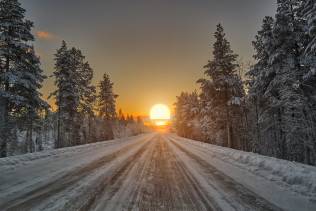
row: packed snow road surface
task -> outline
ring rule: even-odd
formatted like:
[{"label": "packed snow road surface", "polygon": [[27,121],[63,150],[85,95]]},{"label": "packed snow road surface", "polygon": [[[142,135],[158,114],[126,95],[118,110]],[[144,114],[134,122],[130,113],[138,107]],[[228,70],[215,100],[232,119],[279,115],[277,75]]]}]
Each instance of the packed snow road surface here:
[{"label": "packed snow road surface", "polygon": [[[147,134],[126,139],[100,143],[4,159],[0,159],[0,210],[110,210],[254,210],[316,210],[315,186],[316,182],[311,177],[316,176],[316,168],[265,157],[188,140],[169,134]],[[293,175],[293,170],[298,172]],[[298,180],[293,181],[292,177]]]}]

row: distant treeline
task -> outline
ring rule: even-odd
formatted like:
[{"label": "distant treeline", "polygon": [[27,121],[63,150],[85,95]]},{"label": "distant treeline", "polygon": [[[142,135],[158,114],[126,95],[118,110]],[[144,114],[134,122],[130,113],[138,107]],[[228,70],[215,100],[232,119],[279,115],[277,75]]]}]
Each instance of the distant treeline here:
[{"label": "distant treeline", "polygon": [[316,2],[312,0],[278,0],[276,17],[265,17],[261,28],[253,42],[253,46],[256,52],[254,56],[255,62],[247,69],[246,74],[242,74],[245,67],[237,62],[238,55],[234,54],[227,40],[222,26],[218,25],[215,34],[215,40],[212,58],[205,67],[206,78],[198,81],[201,87],[199,92],[183,93],[177,98],[175,127],[179,135],[215,144],[289,160],[314,165],[316,164]]},{"label": "distant treeline", "polygon": [[64,40],[55,55],[55,70],[52,76],[55,80],[56,90],[49,96],[55,99],[57,108],[56,112],[52,112],[48,103],[42,97],[40,92],[45,76],[40,66],[40,58],[36,55],[33,45],[34,37],[31,32],[34,24],[25,18],[25,11],[17,0],[0,0],[0,157],[5,157],[11,155],[38,151],[48,148],[59,148],[100,141],[142,133],[146,130],[140,117],[136,120],[131,115],[126,119],[121,111],[118,118],[116,111],[116,100],[118,96],[113,91],[113,84],[110,79],[109,75],[105,74],[97,87],[92,86],[93,70],[83,54],[79,49],[73,47],[69,48]]}]

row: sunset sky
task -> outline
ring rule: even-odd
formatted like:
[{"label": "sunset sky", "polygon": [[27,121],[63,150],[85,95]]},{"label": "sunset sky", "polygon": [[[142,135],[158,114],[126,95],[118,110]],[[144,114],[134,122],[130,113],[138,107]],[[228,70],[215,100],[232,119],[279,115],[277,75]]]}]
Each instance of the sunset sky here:
[{"label": "sunset sky", "polygon": [[[176,97],[182,91],[192,91],[198,87],[195,83],[203,74],[203,67],[211,56],[213,39],[212,34],[215,30],[218,22],[223,24],[233,49],[237,53],[246,61],[250,60],[253,53],[251,44],[264,16],[275,14],[275,0],[89,0],[22,0],[23,7],[27,10],[27,17],[35,23],[34,33],[38,36],[35,45],[38,53],[41,57],[42,66],[48,76],[52,74],[54,62],[53,55],[63,39],[73,46],[80,48],[86,56],[95,72],[94,83],[100,80],[104,72],[108,73],[115,84],[115,92],[120,96],[118,100],[118,108],[122,108],[125,113],[132,113],[138,115],[146,115],[154,104],[163,103],[172,107]],[[53,79],[48,79],[44,84],[43,93],[46,97],[53,88]]]}]

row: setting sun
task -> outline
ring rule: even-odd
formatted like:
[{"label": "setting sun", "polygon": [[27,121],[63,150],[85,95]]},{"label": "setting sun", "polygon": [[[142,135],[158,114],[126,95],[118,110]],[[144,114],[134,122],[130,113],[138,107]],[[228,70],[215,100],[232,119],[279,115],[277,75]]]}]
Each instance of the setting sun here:
[{"label": "setting sun", "polygon": [[157,126],[161,126],[166,125],[168,121],[169,121],[171,117],[171,113],[169,107],[163,104],[156,104],[151,108],[150,115],[150,119],[155,122],[155,123]]},{"label": "setting sun", "polygon": [[171,113],[169,108],[168,107],[168,106],[162,104],[158,104],[156,105],[155,105],[151,108],[150,115],[151,120],[170,120]]}]

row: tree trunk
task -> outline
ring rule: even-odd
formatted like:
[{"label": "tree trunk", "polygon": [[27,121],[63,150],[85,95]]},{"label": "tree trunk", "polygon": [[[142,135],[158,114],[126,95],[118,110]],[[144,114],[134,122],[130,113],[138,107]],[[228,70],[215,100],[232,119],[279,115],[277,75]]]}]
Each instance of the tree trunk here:
[{"label": "tree trunk", "polygon": [[29,145],[29,149],[30,153],[32,153],[36,150],[34,149],[33,136],[33,117],[30,117],[29,132],[29,139],[28,141]]},{"label": "tree trunk", "polygon": [[280,141],[279,139],[280,146],[279,144],[281,152],[280,155],[282,159],[286,159],[287,155],[286,150],[287,152],[287,148],[286,144],[287,145],[284,131],[283,130],[282,112],[280,108],[278,111],[278,115],[279,131],[279,137]]},{"label": "tree trunk", "polygon": [[91,115],[89,115],[88,118],[88,140],[85,142],[90,143],[92,143],[91,132],[91,126],[92,122],[91,119]]},{"label": "tree trunk", "polygon": [[8,124],[8,112],[7,101],[5,98],[1,98],[3,99],[0,99],[0,157],[7,157],[7,150],[8,132],[7,128]]},{"label": "tree trunk", "polygon": [[232,148],[232,135],[230,118],[228,106],[226,108],[226,122],[227,138],[227,147]]},{"label": "tree trunk", "polygon": [[[8,101],[6,98],[2,98],[1,100],[0,98],[0,133],[1,131],[0,138],[0,157],[7,157],[7,148],[9,137],[10,132],[10,128],[8,126],[9,114]],[[8,57],[7,56],[4,71],[5,72],[9,72],[10,70],[10,58]],[[5,92],[7,92],[9,88],[9,85],[7,81],[5,81],[4,84],[4,88]]]},{"label": "tree trunk", "polygon": [[57,124],[57,135],[56,148],[61,148],[61,143],[60,145],[61,141],[60,141],[61,139],[61,128],[60,117],[61,119],[60,115],[60,111],[58,111]]},{"label": "tree trunk", "polygon": [[258,102],[256,98],[255,102],[255,106],[256,120],[256,137],[257,135],[256,147],[255,151],[260,153],[259,147],[257,146],[261,146],[262,148],[261,143],[261,133],[259,121],[259,115]]},{"label": "tree trunk", "polygon": [[62,135],[61,118],[62,114],[61,113],[61,108],[60,108],[62,104],[61,100],[60,93],[57,94],[59,94],[58,99],[59,97],[58,102],[58,108],[57,125],[57,135],[56,148],[61,148],[64,146],[62,145],[63,141]]}]

